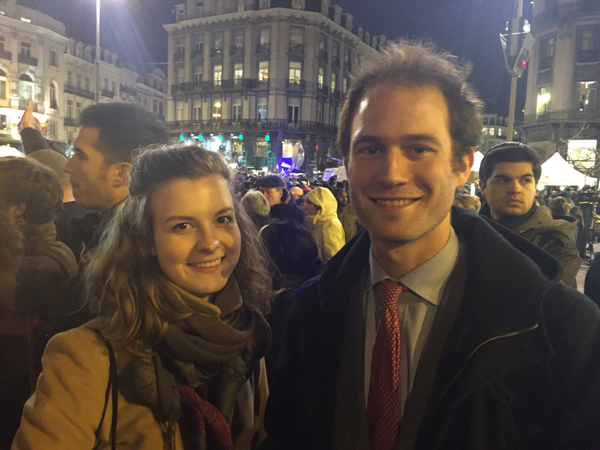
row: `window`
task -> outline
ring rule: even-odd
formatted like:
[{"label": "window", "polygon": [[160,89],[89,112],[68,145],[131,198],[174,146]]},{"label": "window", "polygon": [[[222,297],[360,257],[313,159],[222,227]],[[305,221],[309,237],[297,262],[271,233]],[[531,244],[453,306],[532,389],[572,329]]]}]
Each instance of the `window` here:
[{"label": "window", "polygon": [[5,40],[4,36],[0,36],[0,51],[5,51]]},{"label": "window", "polygon": [[57,91],[56,86],[54,83],[50,83],[50,108],[53,109],[57,109]]},{"label": "window", "polygon": [[180,57],[184,55],[185,53],[185,42],[184,38],[178,38],[176,41],[176,53],[181,56]]},{"label": "window", "polygon": [[218,64],[220,65],[214,65],[213,70],[213,77],[214,85],[219,87],[222,83],[222,65]]},{"label": "window", "polygon": [[289,82],[299,84],[301,80],[302,64],[301,62],[294,61],[290,61],[289,64]]},{"label": "window", "polygon": [[6,130],[7,126],[7,116],[5,115],[0,115],[0,129],[2,130]]},{"label": "window", "polygon": [[496,123],[496,122],[495,118],[491,118],[489,122],[490,125],[495,125]]},{"label": "window", "polygon": [[202,100],[196,100],[193,105],[193,119],[194,121],[198,121],[202,120],[202,108],[201,104]]},{"label": "window", "polygon": [[201,34],[195,36],[194,45],[194,51],[198,54],[204,53],[203,52],[203,44],[204,36]]},{"label": "window", "polygon": [[486,127],[484,129],[483,127],[482,133],[483,131],[483,135],[488,135],[488,128]]},{"label": "window", "polygon": [[260,31],[260,44],[263,45],[268,45],[270,42],[270,28],[261,28]]},{"label": "window", "polygon": [[322,123],[323,121],[323,103],[321,102],[317,102],[317,116],[316,118],[318,123]]},{"label": "window", "polygon": [[234,123],[238,123],[241,121],[242,117],[242,99],[240,98],[234,98],[232,102],[232,118]]},{"label": "window", "polygon": [[185,10],[183,8],[178,10],[178,21],[181,21],[185,20]]},{"label": "window", "polygon": [[344,95],[345,95],[348,89],[348,81],[349,81],[347,77],[344,77],[342,81],[342,91]]},{"label": "window", "polygon": [[331,91],[333,92],[336,90],[337,86],[337,75],[335,72],[331,74]]},{"label": "window", "polygon": [[299,10],[304,9],[304,0],[292,0],[292,8],[295,9]]},{"label": "window", "polygon": [[77,102],[76,104],[75,115],[76,113],[76,118],[79,118],[81,113],[81,109],[82,105],[81,102]]},{"label": "window", "polygon": [[234,30],[233,37],[233,43],[235,48],[238,49],[242,49],[244,46],[244,30],[242,29],[236,29],[238,30]]},{"label": "window", "polygon": [[579,43],[578,62],[583,63],[600,61],[600,28],[589,28],[581,31],[579,37]]},{"label": "window", "polygon": [[49,64],[54,67],[58,67],[57,56],[57,52],[52,50],[50,51],[49,60]]},{"label": "window", "polygon": [[91,78],[87,77],[85,79],[85,89],[86,91],[90,91],[90,79]]},{"label": "window", "polygon": [[185,79],[185,75],[184,70],[183,68],[179,68],[176,70],[176,74],[177,84],[179,84],[183,83]]},{"label": "window", "polygon": [[498,128],[497,131],[497,136],[500,137],[502,133],[502,129],[500,128]]},{"label": "window", "polygon": [[333,41],[332,48],[332,55],[334,59],[337,58],[339,58],[340,54],[340,46],[338,42],[337,41]]},{"label": "window", "polygon": [[540,70],[544,70],[552,68],[553,66],[555,51],[555,38],[553,37],[545,40],[540,43],[540,51],[541,55],[540,62]]},{"label": "window", "polygon": [[21,55],[27,56],[31,56],[31,44],[26,42],[21,42],[21,46],[20,51]]},{"label": "window", "polygon": [[68,118],[72,118],[72,100],[67,100],[67,106],[66,117]]},{"label": "window", "polygon": [[298,123],[300,115],[299,113],[300,109],[300,99],[295,97],[290,97],[292,98],[288,98],[288,123]]},{"label": "window", "polygon": [[259,0],[259,9],[263,9],[270,8],[270,0]]},{"label": "window", "polygon": [[20,83],[20,97],[25,100],[33,100],[33,81],[28,75],[24,74],[19,77]]},{"label": "window", "polygon": [[259,121],[263,121],[267,119],[267,97],[258,97],[257,102],[257,118]]},{"label": "window", "polygon": [[202,17],[204,13],[204,2],[197,2],[197,15],[198,17]]},{"label": "window", "polygon": [[324,84],[324,76],[325,70],[323,67],[319,67],[318,72],[318,88],[321,89],[323,88]]},{"label": "window", "polygon": [[179,121],[183,120],[183,102],[181,101],[177,101],[175,107],[175,120]]},{"label": "window", "polygon": [[67,73],[67,84],[72,86],[73,82],[72,84],[72,73],[73,72],[69,71]]},{"label": "window", "polygon": [[6,73],[2,70],[0,68],[0,99],[6,99]]},{"label": "window", "polygon": [[299,54],[303,53],[304,49],[303,47],[304,41],[304,33],[302,28],[292,27],[290,31],[290,52],[292,53]]},{"label": "window", "polygon": [[585,81],[577,83],[577,90],[578,106],[580,111],[595,109],[595,105],[597,85],[597,81]]},{"label": "window", "polygon": [[55,137],[56,135],[56,124],[52,122],[48,122],[46,128],[46,135],[49,136]]},{"label": "window", "polygon": [[349,48],[345,47],[344,50],[344,62],[347,66],[349,64],[350,60],[350,52]]},{"label": "window", "polygon": [[196,65],[194,71],[194,83],[197,85],[201,84],[203,80],[203,66],[201,65]]},{"label": "window", "polygon": [[234,80],[237,82],[242,80],[243,76],[243,63],[235,63],[234,66]]},{"label": "window", "polygon": [[116,86],[115,81],[112,81],[111,84],[111,91],[114,93],[116,93]]},{"label": "window", "polygon": [[335,126],[337,125],[337,109],[334,105],[330,105],[330,125]]},{"label": "window", "polygon": [[244,11],[244,0],[237,0],[237,11],[240,12]]},{"label": "window", "polygon": [[537,114],[544,114],[549,112],[549,108],[551,97],[550,87],[540,87],[537,98],[537,106],[536,110]]},{"label": "window", "polygon": [[223,49],[223,32],[221,31],[213,34],[213,47],[217,53],[221,53]]},{"label": "window", "polygon": [[222,115],[221,113],[222,109],[222,106],[221,99],[213,99],[212,112],[212,118],[215,119],[221,119]]},{"label": "window", "polygon": [[326,51],[327,49],[327,35],[326,35],[322,33],[320,34],[319,43],[319,51]]},{"label": "window", "polygon": [[268,81],[269,77],[269,61],[260,61],[259,64],[259,80],[260,82],[264,82]]}]

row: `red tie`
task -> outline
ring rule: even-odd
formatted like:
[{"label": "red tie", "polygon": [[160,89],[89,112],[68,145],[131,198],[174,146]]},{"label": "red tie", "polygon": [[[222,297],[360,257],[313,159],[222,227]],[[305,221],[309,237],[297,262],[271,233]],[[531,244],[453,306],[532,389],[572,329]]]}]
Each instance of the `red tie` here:
[{"label": "red tie", "polygon": [[384,280],[377,285],[381,302],[381,312],[378,330],[372,354],[370,383],[367,410],[367,418],[372,450],[391,450],[395,448],[398,432],[398,425],[400,421],[399,394],[400,333],[397,309],[398,298],[403,291],[408,289],[403,285],[398,285],[388,280]]}]

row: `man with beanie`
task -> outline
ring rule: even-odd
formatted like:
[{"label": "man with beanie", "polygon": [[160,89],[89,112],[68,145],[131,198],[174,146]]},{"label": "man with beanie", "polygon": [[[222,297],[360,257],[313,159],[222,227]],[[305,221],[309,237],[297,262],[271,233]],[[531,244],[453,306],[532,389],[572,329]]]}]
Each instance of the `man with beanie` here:
[{"label": "man with beanie", "polygon": [[498,145],[489,150],[482,162],[480,168],[481,190],[487,202],[481,209],[480,214],[492,219],[545,250],[559,261],[563,269],[562,282],[569,286],[573,285],[580,265],[579,253],[570,236],[570,224],[563,220],[555,220],[547,206],[537,206],[534,201],[537,183],[541,175],[541,166],[539,157],[536,152],[525,144],[514,142],[507,142]]}]

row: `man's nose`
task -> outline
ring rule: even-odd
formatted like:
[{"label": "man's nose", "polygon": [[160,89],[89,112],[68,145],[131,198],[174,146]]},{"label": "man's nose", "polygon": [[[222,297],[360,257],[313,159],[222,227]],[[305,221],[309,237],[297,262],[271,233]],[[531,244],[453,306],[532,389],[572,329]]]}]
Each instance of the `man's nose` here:
[{"label": "man's nose", "polygon": [[391,184],[402,184],[408,182],[411,178],[411,166],[412,162],[399,147],[393,147],[388,149],[386,156],[383,160],[380,175],[383,182]]}]

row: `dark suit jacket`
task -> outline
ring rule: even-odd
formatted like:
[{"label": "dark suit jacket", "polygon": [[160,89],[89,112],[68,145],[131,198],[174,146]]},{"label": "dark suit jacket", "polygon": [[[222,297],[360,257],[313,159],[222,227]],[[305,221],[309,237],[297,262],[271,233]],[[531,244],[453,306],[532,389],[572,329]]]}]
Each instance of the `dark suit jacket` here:
[{"label": "dark suit jacket", "polygon": [[[600,441],[600,311],[589,299],[559,283],[561,272],[559,264],[545,252],[512,232],[468,211],[453,208],[453,226],[461,242],[461,253],[419,364],[414,386],[401,425],[398,449],[579,449],[598,448]],[[368,234],[362,232],[331,260],[322,276],[307,283],[299,294],[287,326],[284,352],[271,391],[266,417],[268,437],[261,449],[347,449],[369,449],[364,396],[364,331],[361,290],[370,246]]]}]

